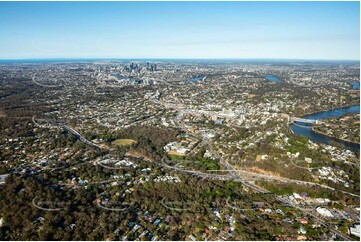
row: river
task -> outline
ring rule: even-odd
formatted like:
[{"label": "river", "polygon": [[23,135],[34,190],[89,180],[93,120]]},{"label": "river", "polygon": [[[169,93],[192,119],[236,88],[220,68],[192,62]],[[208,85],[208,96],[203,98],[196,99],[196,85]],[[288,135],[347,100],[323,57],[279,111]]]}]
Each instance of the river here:
[{"label": "river", "polygon": [[360,88],[360,83],[358,82],[352,82],[352,89],[357,90],[361,89]]},{"label": "river", "polygon": [[[330,141],[334,141],[342,144],[348,149],[355,151],[360,151],[360,145],[348,142],[335,138],[322,135],[312,131],[311,126],[300,126],[296,124],[293,124],[289,126],[293,132],[297,135],[301,135],[305,136],[314,142],[319,142],[327,144],[330,144]],[[312,114],[303,116],[302,118],[308,119],[321,120],[319,119],[335,118],[339,117],[347,113],[360,113],[360,104],[352,106],[325,111]]]},{"label": "river", "polygon": [[267,75],[263,77],[269,81],[278,82],[282,81],[280,79],[274,76],[270,75]]},{"label": "river", "polygon": [[126,80],[128,79],[118,74],[111,74],[111,76],[113,76],[120,80]]},{"label": "river", "polygon": [[204,79],[205,76],[197,76],[199,77],[195,77],[188,80],[184,81],[184,83],[195,83],[199,81]]}]

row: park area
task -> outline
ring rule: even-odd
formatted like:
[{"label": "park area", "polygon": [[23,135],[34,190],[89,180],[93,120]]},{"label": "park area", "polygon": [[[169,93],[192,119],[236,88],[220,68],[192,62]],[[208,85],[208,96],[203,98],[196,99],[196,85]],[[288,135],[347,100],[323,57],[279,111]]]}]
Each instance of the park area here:
[{"label": "park area", "polygon": [[118,139],[114,141],[113,140],[112,144],[118,146],[128,146],[133,144],[137,142],[136,141],[131,139]]}]

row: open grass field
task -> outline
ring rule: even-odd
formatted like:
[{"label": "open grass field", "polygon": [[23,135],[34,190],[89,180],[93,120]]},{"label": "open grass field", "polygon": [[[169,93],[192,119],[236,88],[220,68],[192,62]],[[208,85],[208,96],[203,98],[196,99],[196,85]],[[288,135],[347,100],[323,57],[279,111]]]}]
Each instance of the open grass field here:
[{"label": "open grass field", "polygon": [[171,150],[167,153],[170,155],[179,156],[184,156],[186,155],[177,152],[173,150]]},{"label": "open grass field", "polygon": [[113,145],[122,146],[126,146],[131,145],[135,143],[136,143],[136,141],[131,139],[118,139],[112,142]]}]

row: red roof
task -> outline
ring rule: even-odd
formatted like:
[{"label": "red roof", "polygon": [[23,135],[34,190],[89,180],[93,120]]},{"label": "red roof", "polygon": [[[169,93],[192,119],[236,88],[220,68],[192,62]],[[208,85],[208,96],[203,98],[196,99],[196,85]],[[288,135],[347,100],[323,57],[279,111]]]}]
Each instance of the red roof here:
[{"label": "red roof", "polygon": [[309,221],[305,218],[301,218],[299,219],[300,223],[305,224],[309,223],[307,222]]}]

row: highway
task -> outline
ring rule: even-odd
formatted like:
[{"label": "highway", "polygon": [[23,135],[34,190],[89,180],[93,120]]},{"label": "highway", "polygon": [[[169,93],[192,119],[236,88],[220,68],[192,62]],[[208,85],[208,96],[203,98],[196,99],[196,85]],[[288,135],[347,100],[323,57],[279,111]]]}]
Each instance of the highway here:
[{"label": "highway", "polygon": [[269,175],[262,174],[249,172],[245,171],[237,170],[238,173],[253,177],[257,177],[261,179],[269,180],[273,180],[283,182],[294,183],[302,185],[318,186],[335,191],[341,192],[355,197],[361,197],[357,194],[355,194],[345,191],[336,189],[329,186],[317,183],[309,182],[300,180],[296,180],[288,178],[282,177],[277,177]]},{"label": "highway", "polygon": [[[209,148],[210,152],[214,155],[214,157],[218,158],[221,164],[224,165],[229,172],[229,176],[223,175],[221,176],[224,181],[224,179],[237,181],[245,186],[258,192],[263,194],[272,193],[265,189],[256,186],[251,184],[245,180],[242,176],[248,176],[260,179],[271,180],[300,184],[305,185],[318,186],[329,189],[334,191],[338,191],[352,196],[359,197],[359,195],[348,192],[341,190],[337,190],[334,188],[321,184],[304,181],[296,180],[282,177],[278,177],[245,171],[239,170],[234,170],[232,165],[231,165],[220,156],[213,148],[209,140],[204,138],[204,139],[201,138],[202,142],[206,143]],[[321,224],[326,227],[332,232],[340,237],[345,240],[352,240],[349,236],[343,234],[337,230],[326,224],[326,222],[321,218],[311,213],[305,209],[291,204],[291,206],[305,213],[312,217]],[[179,106],[176,110],[180,111],[178,114],[174,122],[178,128],[183,128],[184,130],[188,130],[184,126],[179,123],[179,121],[182,116],[182,111],[179,110]],[[275,193],[274,195],[278,201],[289,203],[276,194]],[[172,167],[162,163],[168,168],[179,171],[184,171],[181,169]],[[219,177],[219,175],[213,175],[208,177]],[[189,171],[189,170],[185,173],[194,173],[194,171]]]},{"label": "highway", "polygon": [[[228,171],[228,175],[219,175],[201,172],[193,170],[187,170],[181,169],[177,167],[168,165],[164,162],[164,158],[161,160],[160,165],[166,168],[174,171],[181,172],[191,175],[194,175],[209,179],[226,180],[231,180],[239,182],[244,185],[244,186],[263,194],[272,193],[265,189],[261,188],[249,183],[250,180],[257,180],[261,179],[266,180],[274,180],[284,182],[295,183],[304,185],[319,186],[323,187],[328,189],[335,190],[334,188],[321,184],[297,180],[281,177],[277,177],[269,175],[262,174],[250,172],[242,170],[235,170],[232,165],[222,158],[213,148],[210,140],[205,138],[199,137],[208,147],[210,152],[212,153],[214,157],[218,158],[220,162]],[[108,147],[100,146],[88,140],[84,137],[78,132],[72,128],[66,125],[61,125],[61,127],[74,135],[83,143],[92,147],[112,151],[115,150]],[[348,236],[344,235],[338,231],[327,225],[325,221],[321,218],[311,213],[305,209],[294,205],[290,205],[297,209],[312,217],[326,227],[332,232],[339,236],[345,240],[351,240]],[[182,116],[182,111],[180,111],[176,117],[174,121],[177,127],[183,129],[187,131],[186,127],[178,122]],[[359,195],[350,193],[342,190],[336,190],[352,196],[360,197]],[[275,195],[277,200],[283,202],[289,203],[279,196]],[[33,120],[34,124],[40,126],[40,124],[36,123],[34,115]],[[250,177],[250,179],[245,179],[245,177]],[[46,127],[52,127],[47,125]]]},{"label": "highway", "polygon": [[91,146],[95,148],[101,149],[105,149],[111,151],[115,151],[117,150],[107,147],[98,145],[88,140],[78,132],[74,129],[65,124],[62,124],[52,125],[48,123],[44,125],[38,123],[35,118],[35,114],[32,118],[32,123],[33,121],[34,125],[42,128],[62,128],[71,133],[76,137],[83,143],[87,145]]},{"label": "highway", "polygon": [[171,166],[165,163],[164,158],[162,158],[160,165],[166,168],[171,170],[180,172],[185,173],[190,175],[194,175],[199,176],[205,178],[219,180],[226,180],[233,179],[228,175],[217,175],[213,174],[205,173],[199,171],[193,170],[187,170],[183,169],[173,166]]},{"label": "highway", "polygon": [[[243,181],[244,179],[240,177],[252,177],[254,181],[255,180],[259,180],[276,181],[288,183],[295,183],[301,185],[314,186],[318,186],[335,191],[341,192],[355,197],[360,197],[358,194],[354,194],[346,191],[340,190],[338,190],[329,186],[317,183],[310,182],[282,177],[277,177],[275,176],[256,173],[243,170],[231,170],[231,172],[233,172],[232,176],[235,181]],[[210,170],[211,172],[224,171],[228,171],[226,170]],[[238,176],[233,174],[238,172]]]},{"label": "highway", "polygon": [[[246,176],[271,181],[271,180],[289,183],[294,183],[302,185],[318,186],[335,191],[342,192],[342,193],[356,197],[361,197],[357,194],[355,194],[342,190],[338,190],[329,186],[317,183],[309,182],[300,180],[296,180],[288,178],[283,177],[279,177],[251,172],[239,170],[234,170],[233,166],[223,159],[213,148],[208,138],[197,137],[203,141],[202,142],[206,143],[210,151],[220,162],[229,172],[230,176],[236,181],[240,182],[246,186],[251,188],[252,187],[256,190],[261,191],[261,189],[248,183],[246,185],[242,176]],[[178,122],[182,116],[182,111],[180,111],[176,118],[174,123],[180,128],[184,130],[188,130],[183,125]]]},{"label": "highway", "polygon": [[72,128],[66,125],[64,125],[60,126],[74,135],[83,143],[90,146],[100,149],[105,149],[109,150],[114,151],[114,149],[106,147],[101,146],[94,143],[88,140],[75,130]]},{"label": "highway", "polygon": [[[326,185],[310,182],[298,180],[291,179],[282,177],[278,177],[269,175],[262,174],[239,170],[235,171],[232,165],[231,165],[220,156],[213,148],[211,144],[209,139],[200,137],[198,137],[203,143],[207,144],[209,150],[220,162],[229,172],[230,177],[235,180],[238,181],[251,188],[253,187],[255,191],[256,190],[261,191],[261,189],[252,185],[248,183],[246,184],[241,176],[245,176],[272,181],[270,180],[283,182],[294,183],[304,185],[318,186],[335,191],[336,189]],[[178,111],[178,113],[174,120],[175,127],[188,131],[185,125],[181,124],[180,121],[184,113],[188,113],[190,111],[183,110],[181,106],[173,105],[167,105],[161,101],[157,101],[157,103],[163,105],[167,108],[172,108]],[[338,191],[356,197],[361,197],[357,194],[355,194],[345,191],[341,190],[337,190]],[[179,171],[182,169],[178,170]],[[187,171],[190,172],[192,171]]]},{"label": "highway", "polygon": [[32,78],[33,83],[35,83],[35,84],[43,87],[47,87],[52,88],[59,87],[63,86],[61,84],[57,85],[48,85],[37,82],[35,79],[36,74],[34,74]]},{"label": "highway", "polygon": [[[42,125],[44,124],[40,124],[36,121],[35,117],[37,116],[35,114],[32,118],[32,122],[33,122],[35,126],[43,128],[59,128],[59,126],[49,124],[49,123]],[[44,120],[43,118],[42,120]]]},{"label": "highway", "polygon": [[[233,166],[223,159],[213,148],[209,140],[209,139],[198,137],[208,146],[210,151],[215,157],[219,159],[220,163],[226,167],[229,171],[229,175],[221,175],[209,174],[196,171],[192,170],[185,170],[165,164],[163,159],[161,162],[164,167],[177,171],[186,173],[191,175],[195,175],[211,179],[228,180],[232,180],[240,182],[244,185],[258,192],[263,193],[270,193],[266,190],[253,185],[248,182],[250,180],[255,180],[253,179],[245,179],[241,176],[243,176],[271,181],[271,180],[290,183],[294,183],[304,185],[318,186],[335,191],[341,192],[356,197],[361,197],[357,194],[355,194],[345,191],[341,190],[337,190],[333,188],[326,185],[310,182],[298,180],[282,177],[277,177],[269,175],[262,174],[239,170],[234,170]],[[75,130],[66,125],[61,126],[79,138],[80,141],[87,145],[101,149],[113,150],[113,149],[100,146],[89,141]],[[173,122],[180,128],[186,130],[184,126],[179,123],[179,121],[183,114],[180,111]]]}]

